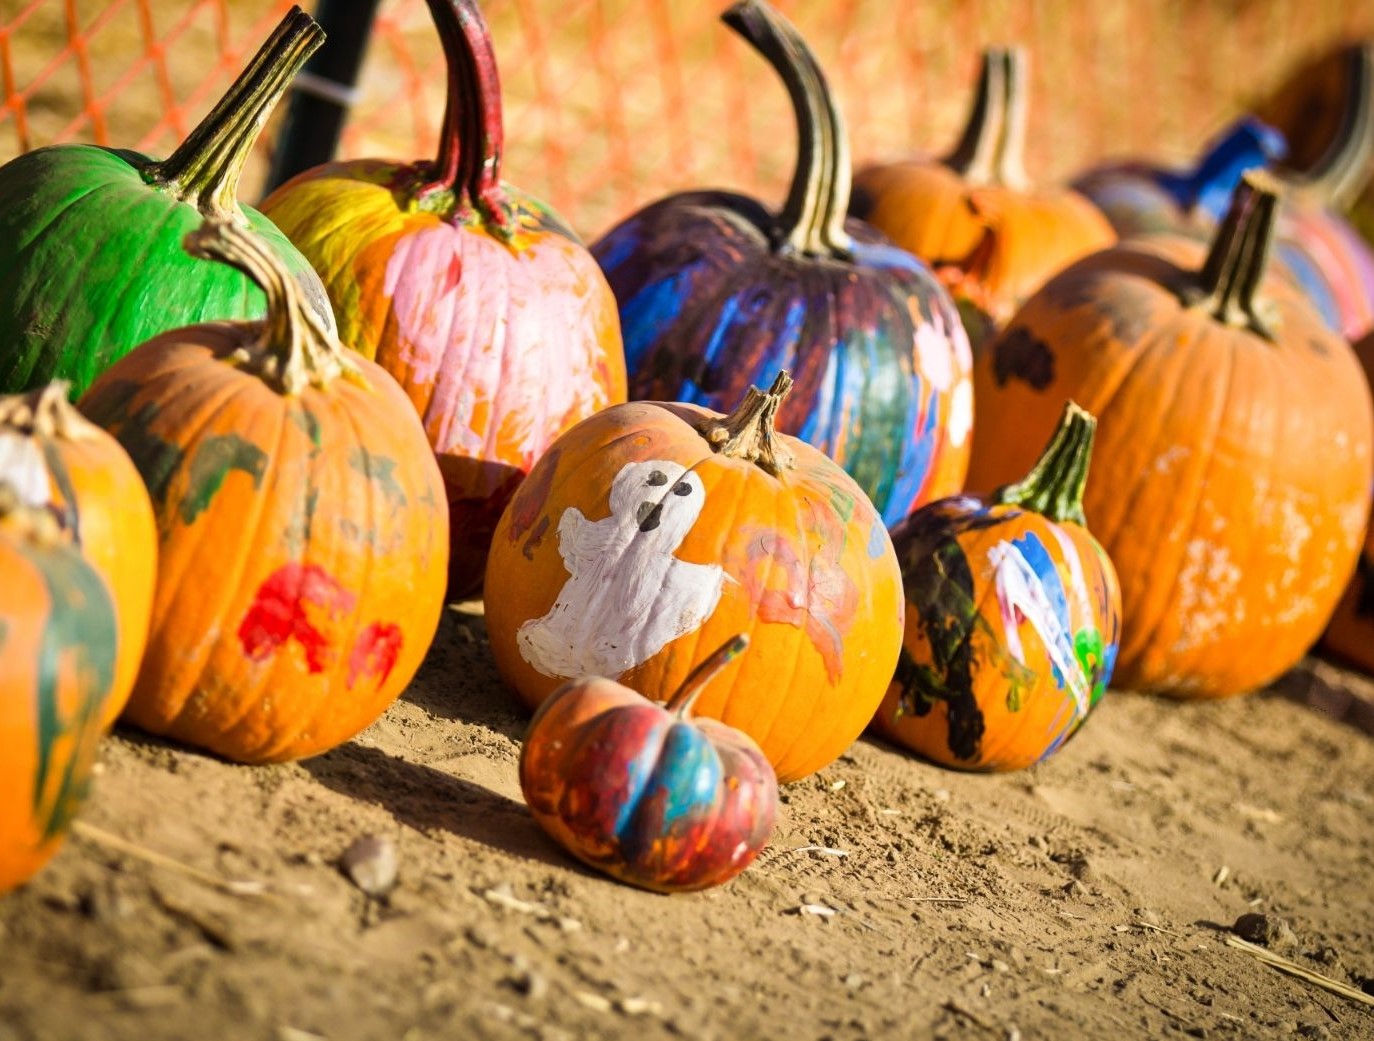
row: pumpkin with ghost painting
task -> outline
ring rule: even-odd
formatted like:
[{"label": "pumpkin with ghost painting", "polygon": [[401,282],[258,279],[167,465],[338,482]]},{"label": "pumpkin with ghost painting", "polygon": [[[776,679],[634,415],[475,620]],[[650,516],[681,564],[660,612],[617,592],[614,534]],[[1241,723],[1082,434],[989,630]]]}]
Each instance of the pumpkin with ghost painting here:
[{"label": "pumpkin with ghost painting", "polygon": [[908,597],[907,626],[899,670],[874,721],[876,731],[940,764],[965,770],[1004,771],[1025,768],[1049,756],[1075,735],[1105,693],[1116,659],[1121,621],[1121,592],[1113,564],[1086,526],[1082,503],[1097,420],[1070,402],[1049,445],[1026,477],[987,496],[963,495],[940,500],[917,511],[893,532]]},{"label": "pumpkin with ghost painting", "polygon": [[653,700],[666,700],[706,652],[739,632],[749,636],[752,650],[732,676],[703,693],[694,710],[754,737],[783,783],[805,776],[835,760],[865,728],[891,679],[901,644],[903,603],[900,572],[887,528],[871,502],[841,467],[812,446],[774,430],[775,415],[792,382],[783,372],[766,394],[753,388],[729,417],[686,403],[633,402],[608,408],[565,433],[533,469],[498,523],[486,576],[486,621],[500,675],[532,709],[567,680],[590,674],[615,679]]}]

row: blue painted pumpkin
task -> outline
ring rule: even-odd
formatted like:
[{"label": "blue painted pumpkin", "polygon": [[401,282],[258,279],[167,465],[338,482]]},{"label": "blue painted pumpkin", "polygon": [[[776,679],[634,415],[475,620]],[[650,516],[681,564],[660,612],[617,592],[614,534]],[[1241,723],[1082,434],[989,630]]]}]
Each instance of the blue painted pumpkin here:
[{"label": "blue painted pumpkin", "polygon": [[886,523],[894,524],[918,505],[961,489],[967,467],[972,410],[969,343],[952,299],[927,266],[860,221],[844,219],[850,195],[850,165],[845,130],[814,58],[793,27],[760,0],[746,0],[727,11],[723,20],[774,65],[787,87],[799,122],[799,160],[785,207],[775,215],[751,197],[722,191],[687,191],[657,201],[612,229],[592,248],[618,300],[633,399],[678,400],[726,411],[753,384],[768,385],[783,368],[791,371],[796,385],[777,418],[779,429],[799,436],[837,460],[874,502]]}]

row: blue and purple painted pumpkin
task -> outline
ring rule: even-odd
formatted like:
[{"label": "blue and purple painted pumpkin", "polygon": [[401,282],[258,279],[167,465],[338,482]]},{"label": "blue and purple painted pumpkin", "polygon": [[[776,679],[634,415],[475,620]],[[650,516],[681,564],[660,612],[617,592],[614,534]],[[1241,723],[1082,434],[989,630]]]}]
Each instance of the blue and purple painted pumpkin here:
[{"label": "blue and purple painted pumpkin", "polygon": [[1096,424],[1092,416],[1070,403],[1058,431],[1028,477],[989,496],[955,496],[923,507],[894,531],[907,600],[905,644],[897,673],[874,722],[876,731],[938,763],[965,770],[1004,771],[1025,768],[1053,753],[1075,734],[1106,691],[1117,658],[1122,600],[1116,573],[1107,554],[1086,528],[1081,505]]},{"label": "blue and purple painted pumpkin", "polygon": [[751,197],[723,191],[688,191],[659,200],[616,226],[592,247],[618,300],[632,399],[682,401],[727,411],[752,384],[767,385],[786,368],[796,385],[777,418],[779,429],[798,436],[837,460],[874,502],[886,523],[895,524],[919,504],[960,490],[967,469],[972,409],[970,345],[951,297],[926,265],[860,221],[844,219],[850,195],[850,166],[844,128],[814,59],[794,29],[762,2],[745,0],[723,18],[773,64],[790,90],[800,130],[799,160],[787,202],[776,216]]},{"label": "blue and purple painted pumpkin", "polygon": [[757,744],[743,732],[711,719],[689,716],[695,697],[708,680],[747,645],[747,638],[739,635],[699,665],[666,705],[652,702],[625,686],[603,677],[588,677],[565,684],[542,704],[527,732],[520,763],[521,786],[535,819],[557,842],[586,863],[632,885],[668,892],[700,889],[725,882],[748,866],[771,837],[776,812],[777,784],[774,772]]}]

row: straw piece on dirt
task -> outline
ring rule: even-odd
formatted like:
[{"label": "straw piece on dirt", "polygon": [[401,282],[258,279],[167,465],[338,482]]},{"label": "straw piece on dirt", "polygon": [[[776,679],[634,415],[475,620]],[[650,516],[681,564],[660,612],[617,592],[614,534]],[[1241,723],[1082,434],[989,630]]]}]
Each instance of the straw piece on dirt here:
[{"label": "straw piece on dirt", "polygon": [[1181,933],[1137,919],[1129,924],[1134,927],[1159,933],[1179,938],[1184,938]]},{"label": "straw piece on dirt", "polygon": [[849,856],[849,852],[841,849],[817,845],[805,845],[803,846],[794,848],[790,851],[795,853],[810,852],[814,852],[826,855],[840,857],[845,857]]},{"label": "straw piece on dirt", "polygon": [[970,902],[969,898],[943,897],[911,897],[910,900],[919,903],[928,903],[958,905],[962,905]]},{"label": "straw piece on dirt", "polygon": [[1280,971],[1314,984],[1330,992],[1374,1008],[1374,997],[1349,985],[1308,969],[1297,963],[1233,935],[1226,934],[1223,941],[1229,946],[1245,951],[1266,964]]},{"label": "straw piece on dirt", "polygon": [[221,891],[238,896],[275,896],[267,882],[226,879],[194,867],[120,837],[83,821],[75,821],[71,830],[81,838],[93,843],[138,859],[146,863],[190,877]]}]

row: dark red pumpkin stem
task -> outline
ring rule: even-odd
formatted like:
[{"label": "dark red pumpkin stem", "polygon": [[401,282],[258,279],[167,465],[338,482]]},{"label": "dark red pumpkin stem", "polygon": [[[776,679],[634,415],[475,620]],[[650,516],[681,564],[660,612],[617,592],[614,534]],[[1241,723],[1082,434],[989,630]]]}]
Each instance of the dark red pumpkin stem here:
[{"label": "dark red pumpkin stem", "polygon": [[1297,187],[1321,200],[1323,204],[1339,210],[1353,202],[1368,182],[1370,165],[1374,160],[1374,43],[1349,44],[1339,58],[1346,67],[1343,82],[1345,93],[1341,106],[1341,123],[1335,136],[1323,153],[1307,171],[1293,175],[1290,180]]},{"label": "dark red pumpkin stem", "polygon": [[504,139],[500,81],[490,33],[475,0],[427,0],[445,55],[448,74],[448,89],[438,156],[433,167],[433,179],[419,188],[417,199],[432,201],[439,195],[452,198],[451,215],[461,219],[474,207],[491,233],[506,240],[515,232],[515,221],[500,178]]},{"label": "dark red pumpkin stem", "polygon": [[1022,480],[999,488],[992,496],[993,503],[1018,506],[1042,515],[1057,523],[1070,522],[1086,526],[1083,503],[1097,421],[1095,417],[1072,401],[1067,401],[1059,426],[1038,461]]},{"label": "dark red pumpkin stem", "polygon": [[727,665],[742,653],[749,643],[748,635],[738,634],[715,651],[692,670],[666,703],[665,709],[676,714],[680,720],[686,720],[699,696],[709,682]]},{"label": "dark red pumpkin stem", "polygon": [[1184,295],[1188,305],[1205,309],[1217,320],[1230,326],[1245,328],[1269,340],[1274,338],[1268,322],[1260,313],[1258,290],[1264,277],[1273,240],[1280,193],[1279,183],[1270,173],[1256,169],[1245,172],[1235,191],[1227,214],[1216,234],[1203,267],[1197,276],[1197,287]]},{"label": "dark red pumpkin stem", "polygon": [[218,103],[170,156],[143,169],[145,182],[156,185],[178,199],[196,207],[206,218],[244,219],[237,200],[238,188],[244,165],[267,119],[293,78],[326,37],[322,29],[300,7],[293,7]]},{"label": "dark red pumpkin stem", "polygon": [[361,383],[365,381],[358,367],[307,301],[300,285],[266,241],[252,231],[225,220],[208,220],[182,240],[185,250],[193,256],[229,264],[246,274],[267,296],[267,317],[261,324],[262,333],[252,345],[236,352],[235,361],[244,369],[252,371],[280,393],[293,397],[311,386],[323,389],[339,376]]},{"label": "dark red pumpkin stem", "polygon": [[81,440],[95,436],[98,428],[83,416],[69,400],[71,382],[64,380],[54,380],[46,385],[24,393],[0,396],[0,428],[7,428],[27,437],[37,437],[46,439]]},{"label": "dark red pumpkin stem", "polygon": [[993,46],[984,50],[973,103],[960,141],[943,162],[974,185],[1001,186],[1023,191],[1029,184],[1024,165],[1025,142],[1027,130],[1027,57],[1022,48]]},{"label": "dark red pumpkin stem", "polygon": [[782,370],[767,393],[751,386],[739,406],[728,416],[707,421],[699,430],[718,455],[744,459],[755,464],[773,476],[779,476],[782,472],[795,466],[795,461],[789,449],[780,441],[775,425],[778,408],[794,383],[788,371]]},{"label": "dark red pumpkin stem", "polygon": [[798,158],[787,199],[777,220],[773,248],[796,251],[805,255],[849,258],[852,244],[843,226],[852,185],[847,133],[825,79],[812,52],[794,26],[763,0],[741,0],[722,14],[722,21],[749,43],[778,72],[792,102],[798,130]]}]

